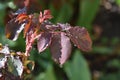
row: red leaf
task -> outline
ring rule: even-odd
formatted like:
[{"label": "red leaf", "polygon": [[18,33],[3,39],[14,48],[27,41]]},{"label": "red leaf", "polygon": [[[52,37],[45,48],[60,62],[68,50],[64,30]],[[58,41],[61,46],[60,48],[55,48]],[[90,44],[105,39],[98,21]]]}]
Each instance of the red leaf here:
[{"label": "red leaf", "polygon": [[51,11],[49,10],[44,10],[44,15],[45,19],[51,19],[52,18]]},{"label": "red leaf", "polygon": [[50,48],[52,55],[53,60],[61,65],[63,65],[69,57],[71,53],[71,45],[70,40],[66,35],[65,33],[61,32],[56,32],[58,33],[54,33],[54,35],[52,39],[52,44],[51,42]]},{"label": "red leaf", "polygon": [[26,37],[26,33],[27,33],[31,26],[31,21],[31,20],[27,22],[29,23],[26,23],[24,30],[24,37]]},{"label": "red leaf", "polygon": [[35,31],[34,33],[32,29],[30,32],[29,30],[29,32],[26,36],[26,48],[25,55],[28,56],[29,56],[29,53],[32,48],[32,46],[35,40],[36,35],[37,35]]},{"label": "red leaf", "polygon": [[87,30],[85,28],[75,27],[71,27],[68,31],[67,29],[67,34],[70,38],[71,40],[74,44],[75,45],[80,49],[84,51],[90,51],[91,50],[92,42],[92,41]]},{"label": "red leaf", "polygon": [[44,32],[43,31],[38,39],[37,43],[38,51],[41,52],[45,50],[50,44],[51,43],[52,33]]},{"label": "red leaf", "polygon": [[52,17],[50,10],[44,10],[44,14],[43,15],[41,11],[39,17],[39,22],[41,23],[45,21],[46,20],[53,18]]},{"label": "red leaf", "polygon": [[16,21],[18,21],[20,23],[26,20],[27,19],[29,19],[28,15],[24,14],[20,14],[16,17]]}]

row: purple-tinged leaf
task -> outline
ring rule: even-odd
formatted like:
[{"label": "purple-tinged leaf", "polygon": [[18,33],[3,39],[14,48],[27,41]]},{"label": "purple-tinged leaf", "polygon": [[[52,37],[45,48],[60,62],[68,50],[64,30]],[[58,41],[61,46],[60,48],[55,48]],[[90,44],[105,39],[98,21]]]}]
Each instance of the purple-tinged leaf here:
[{"label": "purple-tinged leaf", "polygon": [[41,24],[40,29],[44,31],[56,31],[57,29],[57,31],[61,29],[59,25],[55,25],[50,22],[51,21],[46,20]]},{"label": "purple-tinged leaf", "polygon": [[92,42],[88,32],[83,26],[83,28],[77,27],[71,27],[70,29],[66,31],[68,36],[69,36],[71,40],[74,44],[76,46],[80,49],[84,51],[86,51],[86,52],[91,50]]},{"label": "purple-tinged leaf", "polygon": [[24,28],[25,22],[20,23],[18,22],[19,21],[15,22],[16,19],[15,18],[11,20],[6,24],[5,33],[7,38],[12,40],[15,41],[18,37],[20,33]]},{"label": "purple-tinged leaf", "polygon": [[62,52],[60,60],[60,64],[64,64],[69,57],[71,53],[72,48],[71,43],[69,37],[67,37],[65,33],[61,33],[61,47],[62,45],[61,54]]},{"label": "purple-tinged leaf", "polygon": [[71,45],[70,40],[66,35],[64,32],[57,32],[55,33],[54,34],[54,35],[52,39],[52,44],[51,42],[50,48],[52,55],[53,60],[61,65],[63,65],[69,57],[71,53],[71,47],[72,49]]},{"label": "purple-tinged leaf", "polygon": [[41,30],[48,31],[65,31],[71,28],[70,24],[66,23],[66,24],[57,23],[57,25],[52,24],[52,23],[47,20],[45,20],[41,25],[41,27],[40,25]]},{"label": "purple-tinged leaf", "polygon": [[27,10],[25,6],[24,8],[20,9],[19,9],[15,12],[10,12],[9,16],[12,18],[18,16],[20,14],[27,14]]},{"label": "purple-tinged leaf", "polygon": [[45,50],[50,44],[51,43],[52,33],[46,32],[42,32],[39,38],[38,39],[37,43],[38,51],[41,52]]},{"label": "purple-tinged leaf", "polygon": [[65,31],[71,28],[70,24],[66,23],[66,24],[57,23],[57,24],[63,32],[64,31]]},{"label": "purple-tinged leaf", "polygon": [[54,34],[52,38],[52,41],[50,46],[50,50],[52,54],[52,57],[55,62],[59,63],[59,59],[61,56],[61,48],[62,50],[61,41],[61,33],[59,32],[58,34],[57,32],[55,33]]},{"label": "purple-tinged leaf", "polygon": [[25,6],[24,8],[20,9],[17,10],[14,14],[14,15],[25,14],[27,13],[27,10]]}]

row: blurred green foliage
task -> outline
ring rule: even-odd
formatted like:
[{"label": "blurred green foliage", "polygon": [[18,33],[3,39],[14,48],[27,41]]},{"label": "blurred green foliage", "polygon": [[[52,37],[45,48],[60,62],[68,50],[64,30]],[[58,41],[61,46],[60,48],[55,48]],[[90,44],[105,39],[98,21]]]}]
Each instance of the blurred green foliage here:
[{"label": "blurred green foliage", "polygon": [[[118,53],[120,53],[120,46],[118,45],[119,39],[120,38],[114,38],[110,40],[106,38],[102,38],[100,44],[94,44],[94,36],[92,32],[93,30],[93,21],[100,8],[100,1],[102,0],[60,0],[57,2],[54,0],[49,0],[51,1],[45,0],[38,0],[39,3],[42,7],[42,10],[46,9],[50,9],[54,18],[50,21],[54,23],[60,22],[63,23],[69,23],[75,25],[83,26],[87,28],[93,38],[93,50],[92,52],[83,54],[83,52],[78,51],[75,47],[69,60],[61,67],[59,65],[55,64],[51,58],[50,52],[49,49],[41,53],[37,53],[39,52],[34,48],[31,52],[31,54],[30,59],[34,61],[35,61],[35,68],[32,72],[32,73],[26,76],[25,79],[26,80],[119,80],[120,78],[120,63],[119,56],[115,59],[111,59],[104,64],[102,65],[106,66],[101,69],[103,70],[100,70],[98,76],[94,76],[94,69],[92,70],[89,64],[92,64],[93,68],[95,68],[96,64],[93,64],[83,56],[86,55],[94,55],[99,54],[103,56],[104,55],[105,57],[100,60],[102,60],[107,58],[111,55],[119,55]],[[16,42],[14,42],[7,39],[6,40],[5,33],[5,18],[8,13],[7,8],[14,9],[18,8],[16,7],[18,6],[13,3],[13,0],[6,0],[0,2],[0,43],[4,44],[8,44],[11,49],[18,51],[25,51],[25,41],[22,36],[22,33],[19,38]],[[109,67],[111,71],[111,67],[112,67],[118,70],[114,72],[114,70],[110,72],[109,71]],[[120,5],[120,0],[115,0],[118,5]],[[106,72],[106,69],[108,69],[108,72]],[[109,42],[111,44],[106,44]],[[97,57],[96,55],[96,61],[97,59],[98,55]],[[92,61],[92,57],[90,60]]]},{"label": "blurred green foliage", "polygon": [[77,79],[84,80],[91,80],[91,75],[89,71],[88,65],[86,61],[83,56],[82,56],[80,51],[75,51],[75,53],[74,53],[72,61],[68,61],[70,62],[66,63],[65,68],[65,70],[69,78],[69,80],[79,80]]},{"label": "blurred green foliage", "polygon": [[81,2],[80,0],[79,10],[80,14],[78,18],[77,24],[80,26],[84,26],[90,31],[92,28],[92,24],[91,24],[95,17],[98,10],[100,4],[100,0],[92,0],[94,1],[88,0],[82,0]]},{"label": "blurred green foliage", "polygon": [[116,0],[116,2],[119,6],[120,4],[120,0]]}]

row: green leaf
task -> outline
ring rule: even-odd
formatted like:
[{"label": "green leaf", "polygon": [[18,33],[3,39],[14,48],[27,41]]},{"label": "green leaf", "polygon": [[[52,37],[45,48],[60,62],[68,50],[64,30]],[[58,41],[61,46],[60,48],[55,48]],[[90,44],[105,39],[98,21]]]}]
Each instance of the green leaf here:
[{"label": "green leaf", "polygon": [[49,65],[46,71],[46,75],[45,80],[56,80],[55,74],[54,73],[53,66],[51,65]]},{"label": "green leaf", "polygon": [[14,65],[13,61],[10,57],[8,60],[8,71],[12,73],[13,74],[15,75],[13,76],[19,76],[15,66]]},{"label": "green leaf", "polygon": [[101,76],[99,80],[119,80],[119,75],[120,77],[119,73],[108,73],[110,74],[106,74],[102,75],[102,78]]},{"label": "green leaf", "polygon": [[0,3],[0,10],[2,10],[6,8],[6,4],[4,3]]},{"label": "green leaf", "polygon": [[118,5],[120,6],[120,0],[115,0]]},{"label": "green leaf", "polygon": [[16,5],[11,1],[12,2],[8,2],[7,5],[9,7],[12,9],[15,9],[16,7]]},{"label": "green leaf", "polygon": [[93,50],[91,50],[95,53],[106,54],[112,54],[113,50],[114,49],[110,47],[100,46],[93,46]]},{"label": "green leaf", "polygon": [[120,63],[119,59],[114,59],[109,61],[108,60],[107,67],[112,67],[119,68],[120,67]]},{"label": "green leaf", "polygon": [[43,73],[42,73],[34,80],[57,80],[54,73],[53,66],[50,64],[47,68],[47,70]]},{"label": "green leaf", "polygon": [[54,22],[68,22],[72,15],[73,11],[72,7],[68,4],[66,3],[62,5],[60,9],[60,12],[59,10],[57,14],[59,15],[55,16],[56,17],[56,21]]},{"label": "green leaf", "polygon": [[53,16],[54,17],[50,20],[54,23],[56,22],[56,18],[58,14],[58,12],[55,8],[52,3],[49,5],[51,12],[51,13]]},{"label": "green leaf", "polygon": [[8,60],[8,68],[9,72],[10,72],[16,76],[21,76],[23,72],[23,65],[19,58],[19,57],[14,58],[16,57],[10,57]]},{"label": "green leaf", "polygon": [[[4,23],[5,13],[6,15],[5,10],[4,8],[2,9],[0,9],[0,26],[2,29],[2,25],[4,25]],[[0,8],[1,8],[1,2],[0,4]]]},{"label": "green leaf", "polygon": [[94,18],[95,17],[99,7],[100,1],[101,0],[84,0],[80,1],[80,7],[79,5],[80,9],[79,7],[80,11],[79,9],[80,14],[77,22],[78,25],[88,27],[86,28],[91,29],[91,24]]},{"label": "green leaf", "polygon": [[73,60],[72,61],[67,63],[65,66],[65,70],[67,74],[67,76],[68,76],[70,80],[91,80],[91,75],[89,70],[88,65],[86,61],[79,51],[76,51],[74,54]]}]

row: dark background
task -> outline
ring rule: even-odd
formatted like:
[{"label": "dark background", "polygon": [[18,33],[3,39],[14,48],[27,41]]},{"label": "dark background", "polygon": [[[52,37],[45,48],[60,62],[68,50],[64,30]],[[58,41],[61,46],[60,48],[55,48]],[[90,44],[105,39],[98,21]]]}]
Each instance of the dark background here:
[{"label": "dark background", "polygon": [[[30,59],[35,61],[35,69],[30,74],[26,75],[24,79],[27,80],[120,80],[120,0],[30,0],[28,7],[28,11],[29,13],[33,13],[37,12],[38,13],[46,9],[50,9],[54,18],[50,21],[56,24],[57,23],[69,23],[74,26],[77,25],[82,27],[82,26],[86,27],[89,32],[93,42],[93,48],[91,52],[86,53],[79,50],[74,46],[73,47],[73,51],[68,61],[64,64],[62,68],[51,59],[51,55],[50,54],[49,49],[48,49],[42,53],[38,53],[38,52],[35,47],[31,52],[31,54]],[[23,0],[4,0],[0,1],[0,43],[9,45],[10,49],[17,51],[25,51],[25,40],[21,34],[19,38],[16,42],[11,41],[5,38],[5,25],[10,19],[8,15],[9,15],[10,11],[14,11],[20,8],[24,7]]]}]

